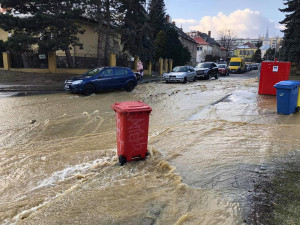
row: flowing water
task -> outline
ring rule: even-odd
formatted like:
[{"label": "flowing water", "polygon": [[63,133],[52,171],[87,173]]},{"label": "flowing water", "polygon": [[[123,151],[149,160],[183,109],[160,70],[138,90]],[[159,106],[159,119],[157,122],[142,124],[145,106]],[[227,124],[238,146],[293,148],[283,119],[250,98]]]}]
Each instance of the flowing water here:
[{"label": "flowing water", "polygon": [[[150,83],[137,86],[133,92],[117,91],[101,93],[87,97],[65,93],[48,95],[0,98],[0,224],[175,224],[240,224],[247,223],[247,216],[252,213],[251,194],[259,177],[274,170],[274,161],[289,160],[289,153],[298,158],[300,118],[298,114],[286,116],[276,114],[276,98],[272,96],[257,96],[258,83],[256,78],[246,78],[230,77],[217,80],[201,81],[185,84]],[[117,102],[141,100],[151,106],[153,110],[150,116],[150,124],[148,149],[150,154],[146,160],[130,162],[121,167],[118,163],[116,152],[116,133],[115,114],[110,106]]]}]

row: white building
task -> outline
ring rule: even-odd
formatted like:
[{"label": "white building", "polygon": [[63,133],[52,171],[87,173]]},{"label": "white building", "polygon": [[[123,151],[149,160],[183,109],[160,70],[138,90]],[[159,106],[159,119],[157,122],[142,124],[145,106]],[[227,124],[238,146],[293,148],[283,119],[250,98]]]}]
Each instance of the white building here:
[{"label": "white building", "polygon": [[204,41],[201,37],[195,37],[194,39],[197,43],[198,44],[197,46],[196,61],[197,63],[205,61],[206,54],[207,55],[212,55],[213,53],[213,46],[211,46],[208,42]]}]

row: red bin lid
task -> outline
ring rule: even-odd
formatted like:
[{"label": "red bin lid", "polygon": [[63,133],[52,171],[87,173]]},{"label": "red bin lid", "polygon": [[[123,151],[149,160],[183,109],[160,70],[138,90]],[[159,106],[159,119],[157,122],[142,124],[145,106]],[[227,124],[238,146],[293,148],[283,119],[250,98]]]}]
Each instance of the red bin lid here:
[{"label": "red bin lid", "polygon": [[120,113],[141,112],[151,112],[152,110],[152,108],[148,105],[140,101],[131,101],[127,102],[122,102],[116,103],[110,107],[115,111]]}]

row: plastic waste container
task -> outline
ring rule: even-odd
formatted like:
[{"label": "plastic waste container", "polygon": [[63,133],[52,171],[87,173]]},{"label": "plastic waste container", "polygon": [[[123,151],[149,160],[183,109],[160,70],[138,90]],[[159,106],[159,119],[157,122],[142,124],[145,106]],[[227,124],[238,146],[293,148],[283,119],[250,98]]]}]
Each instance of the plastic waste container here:
[{"label": "plastic waste container", "polygon": [[119,158],[119,162],[122,166],[128,161],[140,159],[145,159],[147,154],[148,135],[149,123],[149,115],[152,110],[150,106],[140,101],[133,101],[129,102],[124,102],[116,103],[110,107],[116,112],[117,139],[117,153]]},{"label": "plastic waste container", "polygon": [[276,88],[273,88],[275,84],[281,81],[284,81],[289,79],[291,63],[289,62],[279,62],[276,60],[273,62],[263,62],[261,63],[261,67],[259,81],[259,88],[258,92],[259,94],[268,95],[276,95]]},{"label": "plastic waste container", "polygon": [[277,95],[276,93],[277,103],[277,113],[288,115],[294,113],[295,113],[297,107],[298,91],[298,87],[300,83],[299,81],[292,81],[286,80],[288,81],[283,81],[279,82],[273,86],[276,88]]}]

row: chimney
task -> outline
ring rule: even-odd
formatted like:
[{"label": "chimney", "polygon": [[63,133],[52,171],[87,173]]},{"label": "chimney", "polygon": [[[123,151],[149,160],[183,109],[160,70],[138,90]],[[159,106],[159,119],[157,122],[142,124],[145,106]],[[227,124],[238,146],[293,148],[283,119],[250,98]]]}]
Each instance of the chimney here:
[{"label": "chimney", "polygon": [[166,15],[166,22],[169,23],[170,23],[170,16],[168,15]]},{"label": "chimney", "polygon": [[175,21],[173,21],[172,24],[175,25],[176,25]]},{"label": "chimney", "polygon": [[208,36],[211,37],[211,31],[208,31]]}]

